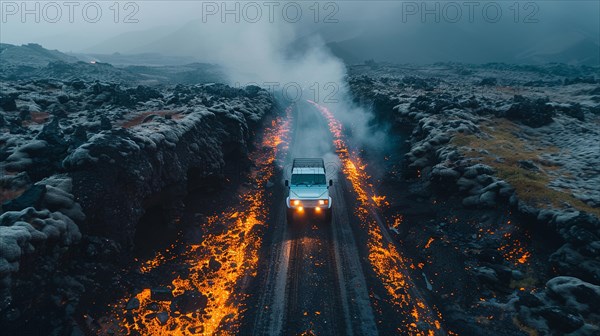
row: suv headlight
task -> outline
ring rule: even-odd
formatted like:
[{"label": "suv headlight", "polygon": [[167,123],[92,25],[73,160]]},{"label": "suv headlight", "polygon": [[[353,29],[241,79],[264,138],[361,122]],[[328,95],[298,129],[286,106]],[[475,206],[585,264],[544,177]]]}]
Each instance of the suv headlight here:
[{"label": "suv headlight", "polygon": [[300,200],[293,200],[292,203],[292,205],[296,206],[300,206],[302,204]]},{"label": "suv headlight", "polygon": [[318,201],[319,205],[328,205],[328,199],[322,199]]}]

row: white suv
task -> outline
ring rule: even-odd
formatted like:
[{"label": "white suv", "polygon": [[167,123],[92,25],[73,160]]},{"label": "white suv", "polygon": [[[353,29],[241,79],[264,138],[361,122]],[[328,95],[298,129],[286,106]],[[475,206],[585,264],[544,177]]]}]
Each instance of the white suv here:
[{"label": "white suv", "polygon": [[287,214],[288,223],[292,222],[295,216],[299,217],[302,216],[312,215],[323,218],[328,222],[331,222],[332,201],[329,195],[329,187],[332,186],[332,179],[327,184],[324,162],[322,158],[295,158],[293,162],[291,174],[291,181],[286,180],[285,184],[289,191],[288,197],[286,198]]}]

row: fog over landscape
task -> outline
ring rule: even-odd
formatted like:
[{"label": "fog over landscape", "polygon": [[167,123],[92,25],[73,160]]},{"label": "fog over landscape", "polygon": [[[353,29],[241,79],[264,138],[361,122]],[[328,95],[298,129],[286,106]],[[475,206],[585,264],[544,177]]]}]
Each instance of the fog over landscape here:
[{"label": "fog over landscape", "polygon": [[[552,1],[518,2],[501,1],[475,2],[348,1],[322,3],[317,11],[313,3],[306,2],[277,3],[253,2],[147,1],[131,2],[127,8],[122,4],[117,10],[109,1],[86,7],[84,3],[69,8],[57,2],[61,15],[57,17],[57,7],[44,8],[45,2],[30,3],[23,9],[21,3],[4,1],[1,41],[13,44],[38,43],[49,49],[81,53],[144,53],[149,52],[191,57],[202,62],[228,61],[227,56],[233,54],[245,55],[248,61],[270,51],[285,53],[303,45],[314,36],[320,37],[337,56],[350,63],[360,63],[367,59],[405,63],[426,63],[456,61],[471,63],[502,62],[536,63],[554,61],[573,63],[597,64],[599,3],[595,1]],[[28,8],[35,14],[22,14]]]}]

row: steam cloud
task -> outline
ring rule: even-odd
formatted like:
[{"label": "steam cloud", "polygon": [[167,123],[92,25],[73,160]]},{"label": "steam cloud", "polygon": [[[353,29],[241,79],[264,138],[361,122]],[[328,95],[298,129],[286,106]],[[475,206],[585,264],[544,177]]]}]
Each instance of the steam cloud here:
[{"label": "steam cloud", "polygon": [[[371,112],[353,104],[345,81],[346,69],[343,61],[332,55],[323,38],[318,34],[312,34],[306,23],[294,24],[283,21],[272,23],[265,20],[254,23],[225,21],[217,20],[205,22],[197,20],[187,28],[196,32],[197,46],[208,52],[202,57],[224,66],[230,85],[239,86],[254,84],[270,90],[283,106],[296,102],[301,114],[314,107],[305,104],[306,100],[312,100],[329,108],[334,114],[351,132],[354,139],[375,148],[385,143],[383,132],[370,129],[368,123],[371,117]],[[334,153],[328,130],[323,131],[317,123],[300,119],[302,138],[295,146],[294,157],[323,157],[326,162],[337,163],[337,157]],[[219,38],[204,38],[217,35]]]}]

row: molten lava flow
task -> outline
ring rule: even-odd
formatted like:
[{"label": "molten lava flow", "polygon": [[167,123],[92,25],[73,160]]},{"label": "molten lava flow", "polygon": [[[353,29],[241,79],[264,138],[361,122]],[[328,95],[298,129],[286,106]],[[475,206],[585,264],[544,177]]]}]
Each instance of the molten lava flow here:
[{"label": "molten lava flow", "polygon": [[156,335],[190,335],[194,334],[211,335],[215,334],[222,335],[235,334],[239,332],[240,316],[244,311],[244,300],[247,296],[240,291],[240,287],[257,273],[258,254],[262,241],[261,227],[267,218],[266,189],[267,182],[274,176],[275,161],[287,147],[289,140],[289,118],[292,110],[288,107],[286,116],[276,118],[265,130],[260,148],[249,157],[257,168],[251,174],[251,183],[255,186],[253,190],[241,192],[238,196],[240,200],[240,205],[229,209],[219,215],[211,216],[202,225],[206,234],[200,244],[187,246],[185,252],[172,260],[165,258],[164,253],[157,253],[156,258],[140,263],[141,274],[147,274],[168,261],[179,262],[189,272],[176,272],[181,274],[173,274],[173,279],[162,287],[167,289],[167,297],[153,297],[153,289],[144,289],[134,297],[139,301],[139,306],[123,312],[128,300],[124,299],[112,307],[119,325],[116,331],[108,320],[101,333]]},{"label": "molten lava flow", "polygon": [[[414,285],[411,280],[407,278],[402,270],[407,269],[406,265],[410,264],[399,252],[394,244],[384,239],[381,229],[371,212],[372,209],[384,205],[385,196],[376,196],[369,181],[370,177],[365,170],[366,166],[357,154],[349,151],[342,133],[342,125],[327,108],[309,100],[327,120],[331,133],[333,134],[336,151],[342,164],[342,171],[350,182],[357,197],[357,205],[355,209],[355,213],[369,233],[368,247],[369,251],[369,260],[375,272],[382,281],[385,288],[392,301],[393,305],[409,313],[404,315],[403,324],[411,335],[431,335],[441,332],[440,316],[439,312],[434,311],[425,304],[422,298],[410,296]],[[427,324],[429,330],[425,331],[421,328]],[[396,217],[400,222],[402,217]]]}]

